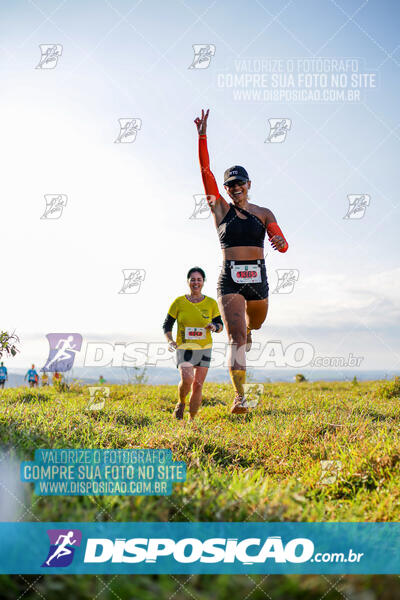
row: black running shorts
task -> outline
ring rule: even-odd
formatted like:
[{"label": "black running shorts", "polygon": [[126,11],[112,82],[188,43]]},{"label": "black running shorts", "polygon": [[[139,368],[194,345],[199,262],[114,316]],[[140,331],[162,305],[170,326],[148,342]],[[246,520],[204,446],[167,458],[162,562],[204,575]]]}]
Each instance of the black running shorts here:
[{"label": "black running shorts", "polygon": [[258,300],[267,298],[269,289],[265,264],[265,259],[255,259],[251,260],[225,260],[218,280],[217,291],[218,298],[223,295],[234,293],[240,294],[247,300]]},{"label": "black running shorts", "polygon": [[185,366],[181,363],[189,363],[193,366],[210,367],[212,348],[205,348],[203,349],[176,349],[176,365],[178,369],[180,365]]}]

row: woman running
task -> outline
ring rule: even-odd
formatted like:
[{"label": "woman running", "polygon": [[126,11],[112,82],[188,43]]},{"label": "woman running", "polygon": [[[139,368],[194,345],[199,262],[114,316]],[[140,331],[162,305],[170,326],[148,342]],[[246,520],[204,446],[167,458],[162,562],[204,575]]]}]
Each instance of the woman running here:
[{"label": "woman running", "polygon": [[[198,267],[193,267],[188,272],[187,279],[191,294],[178,296],[171,305],[163,325],[163,329],[171,351],[176,350],[176,362],[181,374],[181,380],[178,386],[179,400],[174,411],[175,418],[183,419],[186,397],[191,389],[189,403],[190,419],[193,420],[200,407],[202,398],[202,387],[207,374],[211,359],[212,340],[211,332],[219,333],[224,328],[217,303],[214,299],[202,294],[205,277],[204,271]],[[172,336],[172,329],[176,319],[177,321],[177,338],[175,343]]]},{"label": "woman running", "polygon": [[202,110],[201,116],[195,119],[199,137],[199,158],[203,182],[215,223],[223,252],[224,263],[218,282],[217,292],[219,305],[230,343],[229,369],[231,378],[236,394],[231,410],[233,414],[242,414],[248,412],[244,400],[244,385],[246,378],[246,366],[245,351],[250,351],[252,340],[251,333],[252,329],[260,329],[266,317],[268,309],[268,285],[263,248],[266,231],[274,249],[284,253],[288,248],[288,244],[272,212],[268,209],[249,202],[248,193],[252,185],[247,172],[242,166],[233,166],[224,172],[224,187],[233,203],[228,203],[220,194],[215,178],[210,169],[206,131],[209,112]]}]

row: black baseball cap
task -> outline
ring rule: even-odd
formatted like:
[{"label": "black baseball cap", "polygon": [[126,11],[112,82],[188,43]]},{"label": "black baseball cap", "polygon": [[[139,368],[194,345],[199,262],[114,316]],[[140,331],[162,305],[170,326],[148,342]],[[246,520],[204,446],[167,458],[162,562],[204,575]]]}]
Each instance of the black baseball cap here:
[{"label": "black baseball cap", "polygon": [[241,166],[236,165],[229,168],[225,171],[224,176],[224,185],[232,181],[238,180],[243,181],[249,181],[249,177],[247,171]]}]

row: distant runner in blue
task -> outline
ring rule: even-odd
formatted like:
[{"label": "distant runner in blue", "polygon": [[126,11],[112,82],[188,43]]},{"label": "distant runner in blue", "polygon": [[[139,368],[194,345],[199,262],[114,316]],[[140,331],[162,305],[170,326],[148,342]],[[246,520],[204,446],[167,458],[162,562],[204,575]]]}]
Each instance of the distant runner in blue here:
[{"label": "distant runner in blue", "polygon": [[7,368],[5,367],[3,362],[1,362],[0,365],[0,387],[4,389],[5,382],[8,380],[8,375]]},{"label": "distant runner in blue", "polygon": [[24,378],[24,381],[27,377],[28,378],[28,382],[30,387],[33,387],[38,386],[39,377],[34,364],[32,364],[32,368],[28,370]]}]

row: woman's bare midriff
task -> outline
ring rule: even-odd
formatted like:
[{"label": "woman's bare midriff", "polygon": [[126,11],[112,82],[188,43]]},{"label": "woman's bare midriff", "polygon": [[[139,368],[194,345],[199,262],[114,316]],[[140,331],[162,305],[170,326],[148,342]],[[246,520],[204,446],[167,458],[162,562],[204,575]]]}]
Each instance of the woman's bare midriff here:
[{"label": "woman's bare midriff", "polygon": [[264,249],[260,247],[244,246],[238,246],[236,247],[226,248],[222,250],[224,260],[249,260],[260,259],[264,258]]}]

